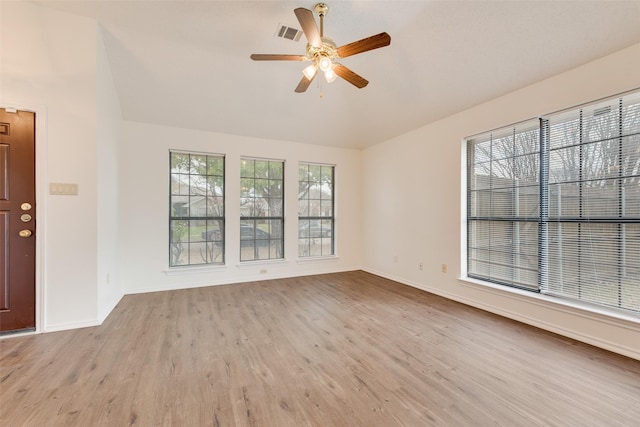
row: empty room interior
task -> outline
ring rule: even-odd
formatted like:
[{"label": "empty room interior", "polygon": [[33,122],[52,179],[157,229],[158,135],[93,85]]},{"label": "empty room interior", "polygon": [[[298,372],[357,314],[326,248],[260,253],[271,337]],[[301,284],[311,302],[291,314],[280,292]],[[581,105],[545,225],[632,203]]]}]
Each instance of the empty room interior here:
[{"label": "empty room interior", "polygon": [[0,425],[7,426],[634,426],[640,418],[640,1],[305,1],[0,0],[0,285]]}]

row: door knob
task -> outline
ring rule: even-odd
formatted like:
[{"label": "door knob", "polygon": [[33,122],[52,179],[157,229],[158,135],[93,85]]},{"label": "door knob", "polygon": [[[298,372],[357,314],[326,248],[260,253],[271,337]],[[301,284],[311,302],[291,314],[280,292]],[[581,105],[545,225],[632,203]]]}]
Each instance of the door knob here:
[{"label": "door knob", "polygon": [[27,238],[31,236],[33,231],[26,229],[19,231],[19,236],[25,238]]}]

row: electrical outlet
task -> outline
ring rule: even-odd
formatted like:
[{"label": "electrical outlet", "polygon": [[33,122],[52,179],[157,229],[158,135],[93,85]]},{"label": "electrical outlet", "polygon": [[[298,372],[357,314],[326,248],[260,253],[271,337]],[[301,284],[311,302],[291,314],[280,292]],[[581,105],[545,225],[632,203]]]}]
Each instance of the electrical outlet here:
[{"label": "electrical outlet", "polygon": [[394,255],[393,259],[394,263],[397,263],[398,261],[398,255]]},{"label": "electrical outlet", "polygon": [[423,262],[419,262],[418,265],[418,270],[422,271],[424,266]]},{"label": "electrical outlet", "polygon": [[267,269],[261,269],[260,272],[260,274],[267,274],[268,270],[267,272]]},{"label": "electrical outlet", "polygon": [[443,264],[442,263],[441,268],[442,273],[447,273],[447,264]]}]

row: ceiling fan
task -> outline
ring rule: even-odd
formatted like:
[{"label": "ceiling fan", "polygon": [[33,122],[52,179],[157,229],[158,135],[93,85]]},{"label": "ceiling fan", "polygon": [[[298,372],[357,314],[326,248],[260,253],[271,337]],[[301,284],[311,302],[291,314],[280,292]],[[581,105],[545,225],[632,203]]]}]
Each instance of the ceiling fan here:
[{"label": "ceiling fan", "polygon": [[301,26],[307,40],[306,55],[274,54],[252,54],[251,59],[258,61],[269,60],[300,61],[311,61],[311,65],[307,66],[303,71],[303,77],[294,91],[298,93],[305,92],[319,71],[323,71],[326,81],[330,83],[339,76],[358,88],[364,88],[369,82],[365,79],[340,63],[336,61],[356,54],[390,45],[391,37],[385,32],[378,34],[338,47],[331,38],[324,36],[324,18],[329,9],[325,3],[317,3],[314,8],[319,17],[320,23],[319,31],[311,10],[304,8],[296,8],[294,12]]}]

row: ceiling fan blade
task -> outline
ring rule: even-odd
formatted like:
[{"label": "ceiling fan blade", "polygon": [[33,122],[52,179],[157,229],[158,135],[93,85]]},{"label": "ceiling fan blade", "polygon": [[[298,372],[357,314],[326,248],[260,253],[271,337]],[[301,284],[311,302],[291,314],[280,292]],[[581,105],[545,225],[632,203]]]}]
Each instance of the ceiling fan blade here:
[{"label": "ceiling fan blade", "polygon": [[340,47],[337,49],[338,57],[343,58],[371,50],[387,46],[390,44],[391,40],[390,36],[385,32],[359,40]]},{"label": "ceiling fan blade", "polygon": [[297,8],[293,11],[298,19],[303,31],[308,42],[312,46],[318,48],[322,46],[322,42],[319,31],[311,10],[303,8]]},{"label": "ceiling fan blade", "polygon": [[305,92],[315,77],[315,75],[310,79],[309,79],[305,76],[303,76],[295,90],[296,93],[301,93]]},{"label": "ceiling fan blade", "polygon": [[268,60],[275,60],[296,61],[301,61],[306,59],[306,56],[300,55],[278,54],[253,54],[249,57],[253,60],[259,61]]},{"label": "ceiling fan blade", "polygon": [[340,64],[336,64],[334,68],[335,73],[339,76],[355,86],[359,88],[362,88],[368,85],[369,82],[365,79],[348,68]]}]

